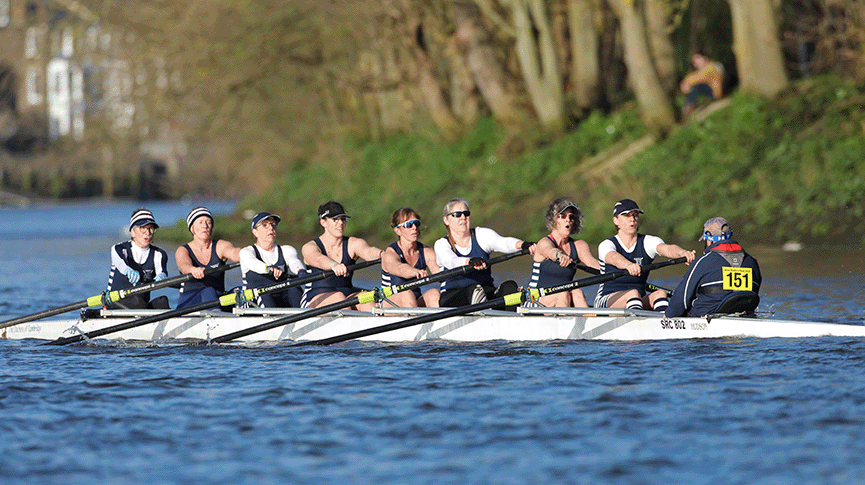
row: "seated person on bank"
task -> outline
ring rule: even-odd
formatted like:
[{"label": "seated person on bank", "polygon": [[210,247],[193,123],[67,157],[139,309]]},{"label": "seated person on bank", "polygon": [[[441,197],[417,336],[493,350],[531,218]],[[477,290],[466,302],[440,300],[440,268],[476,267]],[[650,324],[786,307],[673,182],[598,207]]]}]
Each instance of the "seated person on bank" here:
[{"label": "seated person on bank", "polygon": [[693,316],[700,316],[717,313],[733,313],[754,311],[759,302],[758,292],[762,280],[757,260],[748,254],[732,237],[732,229],[727,220],[721,217],[715,217],[706,221],[703,234],[699,240],[705,240],[706,248],[702,256],[693,261],[669,300],[669,305],[664,312],[666,317]]},{"label": "seated person on bank", "polygon": [[692,63],[695,69],[686,76],[680,83],[680,91],[687,96],[683,110],[683,114],[687,115],[694,110],[700,96],[706,96],[711,102],[720,99],[722,95],[722,87],[724,70],[720,63],[712,61],[704,55],[696,52],[692,57]]}]

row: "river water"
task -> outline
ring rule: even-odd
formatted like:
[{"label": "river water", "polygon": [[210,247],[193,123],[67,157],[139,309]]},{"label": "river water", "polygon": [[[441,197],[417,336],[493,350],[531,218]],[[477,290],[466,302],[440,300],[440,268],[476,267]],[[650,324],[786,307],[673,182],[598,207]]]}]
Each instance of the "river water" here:
[{"label": "river water", "polygon": [[[675,483],[858,483],[865,472],[865,340],[840,338],[635,342],[522,342],[385,344],[352,342],[325,348],[289,348],[279,345],[189,348],[111,344],[41,347],[34,341],[0,341],[0,483],[419,483],[442,484],[611,483],[634,484]],[[100,293],[107,281],[109,247],[120,239],[134,205],[95,203],[0,210],[0,318],[36,312]],[[756,251],[765,275],[760,309],[782,317],[863,325],[864,266],[862,248],[808,248],[800,253]],[[177,203],[147,204],[163,226],[183,217],[191,206]],[[680,266],[652,275],[656,283],[673,287],[684,270]],[[495,269],[496,277],[526,278],[525,262]],[[361,273],[359,280],[373,285],[375,271]],[[215,211],[230,210],[230,204],[210,204]],[[174,305],[177,291],[165,291]]]}]

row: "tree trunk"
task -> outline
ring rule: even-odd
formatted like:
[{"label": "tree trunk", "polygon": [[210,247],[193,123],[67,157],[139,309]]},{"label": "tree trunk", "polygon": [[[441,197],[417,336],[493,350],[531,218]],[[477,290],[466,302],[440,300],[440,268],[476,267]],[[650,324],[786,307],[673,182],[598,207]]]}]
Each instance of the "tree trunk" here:
[{"label": "tree trunk", "polygon": [[472,76],[464,57],[459,54],[455,39],[452,35],[448,40],[448,45],[445,51],[451,75],[450,80],[450,89],[451,109],[453,113],[461,122],[462,126],[472,126],[479,120],[481,109],[481,101]]},{"label": "tree trunk", "polygon": [[669,34],[670,22],[669,16],[665,9],[664,0],[645,0],[644,9],[649,43],[656,72],[663,88],[668,93],[673,93],[678,85],[676,77],[673,45]]},{"label": "tree trunk", "polygon": [[766,97],[773,97],[786,88],[789,83],[784,65],[775,13],[770,0],[728,0],[731,8],[734,40],[734,51],[736,58],[740,89]]},{"label": "tree trunk", "polygon": [[526,114],[520,109],[513,91],[507,84],[506,73],[496,56],[496,50],[481,20],[481,12],[477,5],[470,0],[449,0],[448,5],[454,22],[457,45],[466,60],[466,64],[483,98],[498,121],[508,125],[519,124]]},{"label": "tree trunk", "polygon": [[625,51],[625,62],[627,66],[630,81],[641,109],[641,118],[649,131],[665,131],[674,125],[675,119],[671,100],[662,87],[653,65],[646,35],[646,31],[643,20],[633,0],[607,0],[619,20]]},{"label": "tree trunk", "polygon": [[422,98],[429,111],[431,118],[442,135],[449,140],[456,139],[461,132],[462,127],[452,111],[443,87],[445,83],[440,80],[437,74],[435,64],[425,48],[427,42],[425,38],[426,26],[422,24],[420,13],[405,1],[402,5],[404,27],[402,38],[406,48],[416,60],[418,84]]},{"label": "tree trunk", "polygon": [[594,22],[595,8],[594,0],[568,0],[568,21],[570,33],[571,52],[570,79],[573,89],[575,102],[579,109],[586,110],[594,108],[599,98],[599,79],[600,75],[599,44]]},{"label": "tree trunk", "polygon": [[564,107],[560,73],[558,68],[555,47],[545,7],[545,0],[511,0],[511,4],[516,34],[516,52],[520,65],[522,74],[535,111],[542,126],[549,131],[561,130],[564,126]]}]

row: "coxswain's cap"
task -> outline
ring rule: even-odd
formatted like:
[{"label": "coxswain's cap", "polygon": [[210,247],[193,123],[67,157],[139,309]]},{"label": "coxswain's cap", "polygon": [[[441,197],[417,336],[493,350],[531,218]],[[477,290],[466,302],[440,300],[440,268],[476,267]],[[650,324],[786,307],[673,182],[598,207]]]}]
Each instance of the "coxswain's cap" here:
[{"label": "coxswain's cap", "polygon": [[579,208],[574,202],[569,199],[565,198],[561,198],[554,201],[554,210],[556,215],[564,213],[566,210],[571,209],[578,213],[581,212]]},{"label": "coxswain's cap", "polygon": [[152,212],[146,209],[141,208],[134,211],[130,219],[130,223],[129,228],[130,232],[134,227],[143,226],[152,224],[157,228],[159,227],[154,218]]},{"label": "coxswain's cap", "polygon": [[722,217],[714,217],[707,220],[704,225],[703,233],[697,241],[707,240],[711,242],[716,242],[728,239],[732,236],[732,228],[726,219]]},{"label": "coxswain's cap", "polygon": [[189,213],[186,219],[189,231],[191,232],[191,228],[194,222],[198,217],[205,216],[209,217],[213,222],[213,215],[206,207],[200,206],[192,209]]},{"label": "coxswain's cap", "polygon": [[254,229],[258,224],[267,219],[273,219],[277,223],[281,222],[281,218],[277,215],[266,212],[260,212],[253,218],[251,228]]},{"label": "coxswain's cap", "polygon": [[636,202],[630,199],[622,199],[615,204],[613,212],[614,217],[624,213],[629,213],[635,211],[641,213],[645,213],[638,206]]},{"label": "coxswain's cap", "polygon": [[342,217],[350,217],[346,212],[343,206],[339,202],[333,201],[329,201],[319,206],[318,213],[320,219]]}]

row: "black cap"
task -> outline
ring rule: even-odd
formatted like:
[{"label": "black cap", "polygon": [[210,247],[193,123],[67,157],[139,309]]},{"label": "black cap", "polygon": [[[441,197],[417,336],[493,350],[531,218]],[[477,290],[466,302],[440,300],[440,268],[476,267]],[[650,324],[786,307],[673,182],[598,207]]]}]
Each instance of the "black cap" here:
[{"label": "black cap", "polygon": [[335,201],[329,201],[319,206],[318,211],[319,217],[320,219],[342,217],[340,216],[349,217],[344,208],[341,204]]}]

